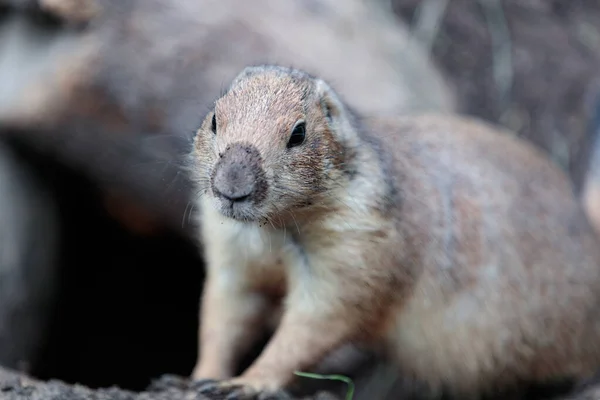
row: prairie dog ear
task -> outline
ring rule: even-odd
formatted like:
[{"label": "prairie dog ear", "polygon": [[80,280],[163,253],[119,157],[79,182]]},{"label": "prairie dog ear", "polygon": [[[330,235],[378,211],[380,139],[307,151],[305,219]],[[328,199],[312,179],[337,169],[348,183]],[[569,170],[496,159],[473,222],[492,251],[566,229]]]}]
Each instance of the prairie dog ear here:
[{"label": "prairie dog ear", "polygon": [[315,79],[315,90],[324,113],[330,123],[337,123],[342,115],[344,108],[342,101],[332,87],[323,80],[321,79]]}]

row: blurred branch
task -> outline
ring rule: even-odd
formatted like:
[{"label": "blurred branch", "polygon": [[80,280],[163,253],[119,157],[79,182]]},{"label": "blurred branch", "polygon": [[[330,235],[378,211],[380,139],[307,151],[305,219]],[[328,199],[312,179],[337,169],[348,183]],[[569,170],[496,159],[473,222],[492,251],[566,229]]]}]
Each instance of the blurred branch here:
[{"label": "blurred branch", "polygon": [[392,13],[394,12],[393,1],[394,0],[380,0],[382,7],[385,11]]},{"label": "blurred branch", "polygon": [[445,13],[449,0],[423,0],[417,8],[413,19],[412,28],[412,32],[413,38],[417,40],[423,48],[426,53],[430,52],[440,28],[441,22]]},{"label": "blurred branch", "polygon": [[494,79],[499,96],[500,116],[507,110],[510,99],[513,80],[512,51],[512,45],[510,36],[510,32],[504,12],[501,0],[479,0],[479,2],[487,22],[492,44],[493,72]]}]

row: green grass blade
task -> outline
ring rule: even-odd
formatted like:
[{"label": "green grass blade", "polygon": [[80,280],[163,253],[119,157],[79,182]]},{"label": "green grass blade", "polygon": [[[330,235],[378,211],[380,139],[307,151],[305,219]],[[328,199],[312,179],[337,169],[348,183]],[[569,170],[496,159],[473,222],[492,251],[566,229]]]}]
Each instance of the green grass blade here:
[{"label": "green grass blade", "polygon": [[341,375],[324,375],[311,373],[301,372],[296,371],[295,374],[302,377],[310,378],[315,379],[332,380],[336,380],[344,382],[348,385],[348,389],[346,395],[345,400],[352,400],[353,398],[355,388],[353,381],[349,378],[345,376]]}]

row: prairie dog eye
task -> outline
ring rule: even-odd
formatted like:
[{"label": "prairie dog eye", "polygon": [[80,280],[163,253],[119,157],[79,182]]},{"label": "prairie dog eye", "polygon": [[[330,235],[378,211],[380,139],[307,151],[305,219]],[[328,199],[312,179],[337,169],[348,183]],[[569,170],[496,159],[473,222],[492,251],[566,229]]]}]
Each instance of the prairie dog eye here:
[{"label": "prairie dog eye", "polygon": [[291,135],[287,144],[287,148],[295,147],[300,145],[304,142],[305,138],[306,128],[304,120],[299,120],[294,126],[292,130]]},{"label": "prairie dog eye", "polygon": [[217,126],[216,117],[216,113],[213,113],[211,125],[211,129],[214,134],[218,133],[217,132]]}]

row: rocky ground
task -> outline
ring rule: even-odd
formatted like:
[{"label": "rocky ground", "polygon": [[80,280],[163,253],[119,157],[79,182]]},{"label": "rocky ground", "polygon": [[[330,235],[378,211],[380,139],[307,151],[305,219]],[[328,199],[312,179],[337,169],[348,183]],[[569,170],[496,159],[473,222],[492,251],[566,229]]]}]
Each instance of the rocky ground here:
[{"label": "rocky ground", "polygon": [[[230,393],[210,394],[203,394],[193,385],[177,377],[166,375],[155,381],[144,391],[138,393],[120,389],[115,387],[93,390],[81,385],[69,385],[63,382],[55,380],[43,382],[9,371],[0,367],[0,400],[48,400],[52,399],[59,400],[172,400],[176,399],[197,400],[235,400],[240,397]],[[328,392],[320,392],[310,397],[295,398],[285,394],[266,396],[261,396],[259,400],[340,400]]]},{"label": "rocky ground", "polygon": [[[112,387],[97,389],[91,389],[85,386],[77,384],[72,385],[56,380],[52,380],[44,382],[0,367],[0,399],[5,400],[174,400],[178,399],[193,400],[342,400],[342,398],[326,391],[320,391],[311,396],[302,396],[296,397],[286,392],[268,395],[259,395],[254,397],[240,396],[233,392],[221,392],[217,393],[203,390],[201,384],[194,384],[180,377],[172,375],[165,375],[153,381],[145,390],[138,392]],[[600,400],[600,388],[593,385],[582,389],[571,395],[562,397],[550,397],[546,400]],[[370,397],[374,400],[378,397]]]}]

